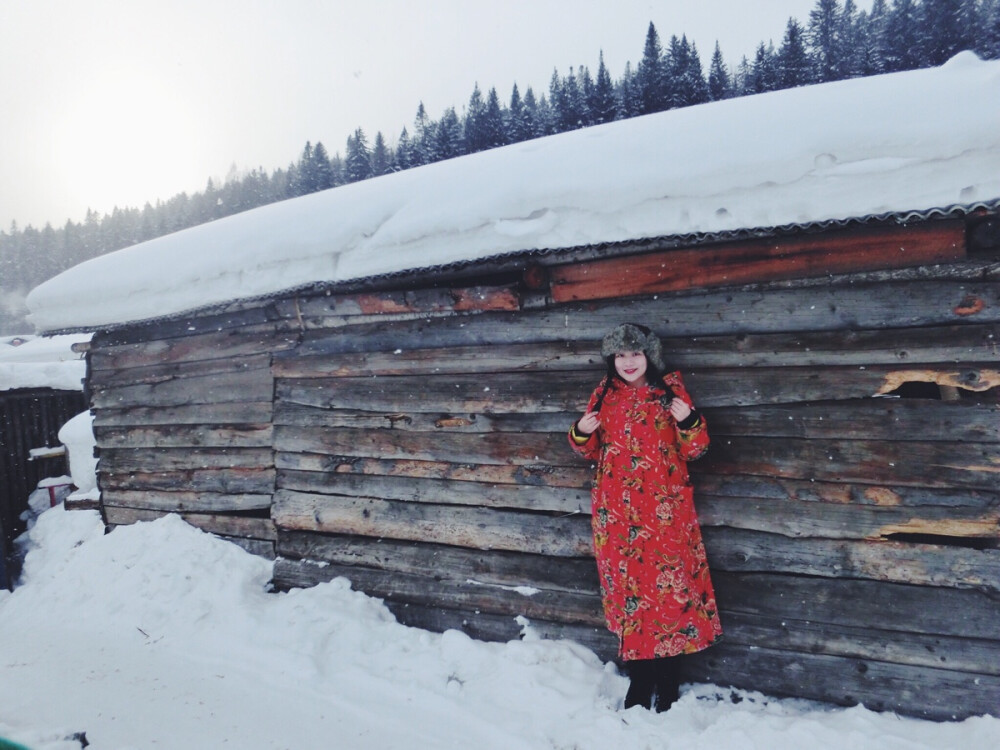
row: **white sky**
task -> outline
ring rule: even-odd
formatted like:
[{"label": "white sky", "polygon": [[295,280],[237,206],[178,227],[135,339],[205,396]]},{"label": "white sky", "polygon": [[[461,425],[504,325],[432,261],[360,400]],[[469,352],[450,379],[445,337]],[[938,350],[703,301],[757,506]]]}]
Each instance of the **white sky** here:
[{"label": "white sky", "polygon": [[551,72],[586,63],[595,73],[601,48],[613,78],[619,77],[627,61],[639,61],[648,24],[652,20],[663,40],[684,33],[697,43],[705,69],[717,38],[730,65],[753,52],[760,40],[780,41],[789,15],[805,23],[816,0],[616,0],[505,0],[434,0],[367,0],[360,2],[305,0],[0,0],[0,165],[0,228],[81,221],[88,207],[104,213],[117,206],[136,206],[203,188],[208,177],[223,179],[231,166],[272,170],[297,159],[306,141],[322,141],[330,152],[343,151],[346,136],[360,125],[372,140],[378,129],[393,143],[403,125],[409,127],[421,99],[435,120],[448,105],[461,110],[477,81],[484,92],[494,85],[505,101],[514,82],[546,93]]}]

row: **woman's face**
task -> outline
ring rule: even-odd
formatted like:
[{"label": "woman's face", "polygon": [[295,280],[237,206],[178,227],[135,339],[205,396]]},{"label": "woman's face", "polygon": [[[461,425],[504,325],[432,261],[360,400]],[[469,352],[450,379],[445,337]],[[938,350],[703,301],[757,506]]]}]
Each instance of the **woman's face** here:
[{"label": "woman's face", "polygon": [[615,367],[618,374],[625,382],[631,385],[640,386],[646,383],[645,375],[647,368],[647,362],[645,354],[641,351],[621,352],[615,355]]}]

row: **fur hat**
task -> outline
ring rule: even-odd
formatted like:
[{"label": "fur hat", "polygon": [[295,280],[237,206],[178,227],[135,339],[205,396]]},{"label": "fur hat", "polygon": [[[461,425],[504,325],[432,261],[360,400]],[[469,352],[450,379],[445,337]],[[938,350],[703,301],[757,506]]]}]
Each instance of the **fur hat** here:
[{"label": "fur hat", "polygon": [[606,334],[602,341],[601,353],[603,358],[607,359],[621,352],[632,351],[642,351],[651,365],[661,372],[665,370],[661,343],[658,337],[649,328],[637,324],[625,323],[616,327]]}]

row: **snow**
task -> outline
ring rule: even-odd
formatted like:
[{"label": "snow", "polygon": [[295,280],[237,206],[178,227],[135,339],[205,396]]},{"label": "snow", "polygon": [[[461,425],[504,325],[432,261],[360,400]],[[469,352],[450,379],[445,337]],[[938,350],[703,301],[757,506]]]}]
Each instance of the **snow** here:
[{"label": "snow", "polygon": [[526,623],[524,639],[503,644],[475,642],[457,631],[435,634],[399,625],[380,601],[351,590],[346,579],[280,594],[267,592],[272,564],[190,526],[176,516],[119,528],[107,535],[96,511],[64,511],[60,505],[40,515],[24,541],[28,549],[21,585],[12,593],[0,592],[0,736],[43,750],[80,747],[66,738],[83,731],[93,750],[239,747],[243,750],[329,748],[540,749],[679,748],[722,750],[843,750],[916,750],[1000,747],[1000,718],[977,717],[954,723],[933,723],[855,707],[846,709],[706,685],[685,687],[680,702],[666,714],[619,707],[627,681],[588,651],[572,643],[538,640]]},{"label": "snow", "polygon": [[75,500],[90,499],[98,499],[96,471],[98,459],[94,456],[96,444],[93,428],[93,414],[89,410],[71,418],[59,429],[58,438],[68,451],[70,473],[77,489],[70,498]]},{"label": "snow", "polygon": [[82,382],[85,376],[85,363],[81,354],[74,353],[71,349],[73,344],[89,341],[90,334],[80,335],[66,335],[43,338],[32,336],[7,336],[0,338],[0,391],[17,389],[46,388],[77,391],[82,389]]},{"label": "snow", "polygon": [[557,249],[651,237],[783,226],[992,202],[1000,200],[1000,61],[983,61],[963,52],[941,67],[799,88],[680,109],[509,146],[353,184],[246,212],[90,260],[40,285],[27,296],[33,324],[41,331],[93,328],[162,317],[238,299],[267,295],[320,282],[340,282],[533,249]]}]

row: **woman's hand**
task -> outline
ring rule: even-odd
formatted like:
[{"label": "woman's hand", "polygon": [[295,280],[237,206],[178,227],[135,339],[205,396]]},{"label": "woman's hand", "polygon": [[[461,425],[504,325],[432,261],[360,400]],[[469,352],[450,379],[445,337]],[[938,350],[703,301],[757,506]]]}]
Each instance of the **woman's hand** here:
[{"label": "woman's hand", "polygon": [[670,404],[670,412],[671,414],[677,422],[682,422],[691,414],[692,410],[690,406],[684,401],[678,397],[674,397]]},{"label": "woman's hand", "polygon": [[600,420],[597,411],[592,411],[584,414],[577,422],[577,429],[579,433],[588,435],[594,433],[600,426]]}]

